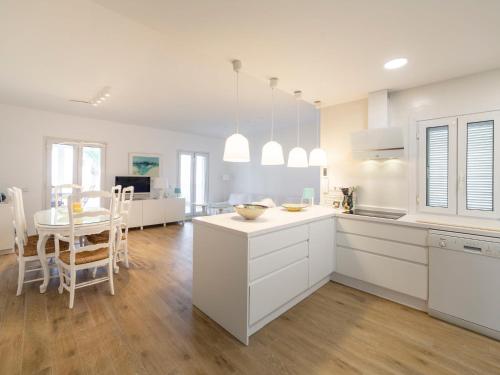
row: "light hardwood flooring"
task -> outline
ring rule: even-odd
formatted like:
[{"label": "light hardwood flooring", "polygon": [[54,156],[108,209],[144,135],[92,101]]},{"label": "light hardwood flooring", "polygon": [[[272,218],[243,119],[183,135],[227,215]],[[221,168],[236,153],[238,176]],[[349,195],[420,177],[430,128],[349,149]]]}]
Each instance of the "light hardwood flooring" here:
[{"label": "light hardwood flooring", "polygon": [[271,374],[500,374],[500,343],[479,335],[434,319],[423,313],[331,282],[253,336],[248,347],[242,345],[191,305],[192,265],[192,226],[187,222],[185,226],[172,225],[131,232],[129,241],[132,267],[128,270],[122,268],[115,279],[116,296],[109,296],[107,283],[77,290],[74,310],[67,309],[68,294],[58,295],[56,280],[52,280],[47,293],[41,296],[38,291],[38,283],[26,286],[22,296],[15,297],[17,270],[14,255],[0,257],[0,374]]}]

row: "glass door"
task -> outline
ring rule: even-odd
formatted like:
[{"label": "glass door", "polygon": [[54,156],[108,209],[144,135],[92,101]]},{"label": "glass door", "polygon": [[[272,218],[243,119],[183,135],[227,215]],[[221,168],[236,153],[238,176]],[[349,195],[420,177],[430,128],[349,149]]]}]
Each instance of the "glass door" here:
[{"label": "glass door", "polygon": [[[72,141],[68,141],[53,139],[47,140],[47,153],[46,162],[47,166],[46,203],[46,207],[55,207],[63,202],[55,202],[53,187],[59,185],[74,184],[82,186],[82,191],[102,190],[103,186],[103,182],[105,161],[105,145],[101,144]],[[86,206],[97,207],[101,204],[98,198],[84,202]],[[71,187],[62,192],[64,195],[71,194]]]},{"label": "glass door", "polygon": [[178,185],[181,191],[181,196],[185,198],[186,203],[185,208],[185,212],[187,216],[193,216],[202,214],[205,210],[208,202],[208,154],[200,152],[179,151],[178,158]]}]

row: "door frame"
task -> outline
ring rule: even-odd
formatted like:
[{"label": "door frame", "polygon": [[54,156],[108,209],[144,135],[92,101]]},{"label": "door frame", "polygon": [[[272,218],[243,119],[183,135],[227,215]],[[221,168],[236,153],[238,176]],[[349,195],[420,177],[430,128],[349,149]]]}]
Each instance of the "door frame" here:
[{"label": "door frame", "polygon": [[189,197],[190,205],[191,203],[190,211],[187,215],[191,217],[194,216],[193,208],[194,198],[196,193],[195,189],[196,164],[196,156],[199,155],[206,157],[207,162],[205,174],[205,182],[206,180],[205,189],[205,194],[208,204],[209,190],[209,180],[210,156],[209,152],[199,151],[177,150],[177,186],[180,187],[181,178],[180,175],[181,174],[180,167],[180,159],[182,154],[186,154],[190,155],[192,160],[191,175],[191,196]]}]

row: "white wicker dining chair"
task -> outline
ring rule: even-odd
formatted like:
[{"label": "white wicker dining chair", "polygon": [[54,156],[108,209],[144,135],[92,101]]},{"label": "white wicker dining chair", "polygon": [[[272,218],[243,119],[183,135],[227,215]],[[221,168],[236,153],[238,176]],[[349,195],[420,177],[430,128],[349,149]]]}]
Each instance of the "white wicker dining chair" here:
[{"label": "white wicker dining chair", "polygon": [[120,214],[122,218],[121,231],[121,237],[119,237],[118,244],[115,254],[114,261],[114,267],[116,273],[120,269],[116,266],[118,262],[124,262],[125,267],[129,269],[128,242],[129,220],[133,198],[134,192],[134,186],[130,186],[123,189],[120,202]]},{"label": "white wicker dining chair", "polygon": [[[113,255],[115,239],[116,227],[113,221],[116,213],[118,203],[113,195],[107,191],[82,192],[77,198],[69,195],[68,200],[69,234],[66,236],[56,235],[55,247],[56,261],[59,271],[60,282],[59,291],[62,294],[65,289],[70,293],[69,308],[73,308],[76,289],[108,281],[111,295],[114,295],[113,274]],[[110,203],[109,208],[103,208],[77,213],[73,211],[73,198],[80,199],[93,199],[91,198],[109,199]],[[72,239],[79,236],[102,233],[108,230],[108,239],[106,243],[88,244],[77,248],[73,243]],[[93,269],[104,266],[107,267],[107,275],[87,281],[77,283],[76,278],[77,271],[85,269]],[[106,216],[108,220],[95,224],[83,226],[78,226],[76,222],[86,218],[98,217],[99,216]],[[60,252],[60,242],[65,242],[69,243],[69,251]]]},{"label": "white wicker dining chair", "polygon": [[[16,296],[21,295],[24,284],[34,282],[43,281],[43,277],[26,280],[26,274],[34,272],[39,272],[42,270],[37,250],[38,239],[38,235],[33,235],[29,236],[27,230],[22,193],[21,189],[13,187],[8,189],[8,194],[12,204],[12,211],[14,235],[14,245],[18,266],[18,282]],[[55,255],[55,245],[53,236],[47,240],[45,247],[49,266]],[[68,247],[63,245],[66,250]]]}]

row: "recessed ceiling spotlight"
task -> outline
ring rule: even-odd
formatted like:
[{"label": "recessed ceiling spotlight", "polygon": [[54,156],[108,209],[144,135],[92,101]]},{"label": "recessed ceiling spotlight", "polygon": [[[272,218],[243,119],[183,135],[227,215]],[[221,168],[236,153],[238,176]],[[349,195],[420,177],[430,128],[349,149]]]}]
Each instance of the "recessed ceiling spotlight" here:
[{"label": "recessed ceiling spotlight", "polygon": [[408,59],[406,58],[397,58],[389,61],[384,64],[384,68],[388,70],[391,70],[400,68],[404,66],[408,63]]}]

